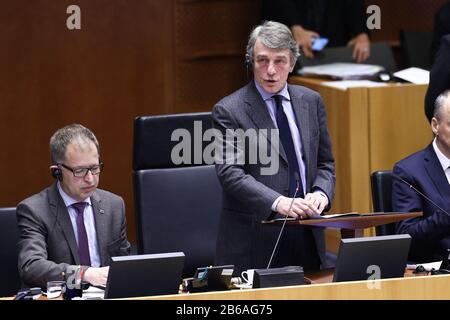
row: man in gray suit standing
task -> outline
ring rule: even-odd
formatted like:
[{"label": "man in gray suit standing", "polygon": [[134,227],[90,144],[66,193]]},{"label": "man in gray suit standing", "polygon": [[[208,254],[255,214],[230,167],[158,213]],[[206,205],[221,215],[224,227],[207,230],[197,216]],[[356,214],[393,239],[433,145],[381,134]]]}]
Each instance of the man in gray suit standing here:
[{"label": "man in gray suit standing", "polygon": [[[268,265],[280,228],[262,225],[261,221],[277,215],[305,219],[320,214],[329,208],[334,194],[335,180],[334,160],[326,123],[326,116],[322,100],[318,93],[304,87],[287,84],[287,79],[299,55],[299,49],[289,29],[284,24],[268,21],[257,27],[251,32],[247,47],[247,62],[253,69],[254,79],[244,87],[224,98],[215,105],[213,111],[213,126],[221,131],[221,140],[225,141],[227,152],[216,154],[216,170],[223,189],[223,204],[217,241],[216,264],[235,264],[235,273],[250,268],[264,268]],[[324,229],[294,225],[285,229],[271,266],[301,265],[307,270],[326,267]],[[259,152],[256,162],[251,163],[248,159],[255,159],[255,149],[262,146],[263,138],[271,150],[271,159],[279,162],[277,170],[268,174],[264,170]],[[236,148],[238,144],[229,140],[245,140],[250,146],[243,151]],[[235,157],[228,152],[232,149],[234,153],[246,155],[245,162],[234,161]],[[257,131],[256,148],[245,133],[253,131]],[[244,138],[238,136],[239,131],[244,133]]]},{"label": "man in gray suit standing", "polygon": [[72,124],[56,131],[50,140],[50,149],[52,164],[50,168],[52,174],[56,179],[55,183],[41,192],[26,199],[17,206],[17,216],[20,234],[18,266],[21,277],[25,285],[45,288],[48,280],[65,280],[72,275],[74,286],[84,281],[94,285],[106,285],[111,257],[129,254],[130,246],[126,236],[126,222],[123,199],[111,193],[97,188],[103,165],[99,156],[99,144],[94,134],[87,128],[78,124]]}]

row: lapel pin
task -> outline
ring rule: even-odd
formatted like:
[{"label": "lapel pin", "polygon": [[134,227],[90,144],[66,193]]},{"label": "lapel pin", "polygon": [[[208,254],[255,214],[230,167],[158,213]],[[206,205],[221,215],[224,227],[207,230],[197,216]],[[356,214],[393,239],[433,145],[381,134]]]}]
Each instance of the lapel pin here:
[{"label": "lapel pin", "polygon": [[103,214],[106,212],[102,209],[99,209],[99,213]]}]

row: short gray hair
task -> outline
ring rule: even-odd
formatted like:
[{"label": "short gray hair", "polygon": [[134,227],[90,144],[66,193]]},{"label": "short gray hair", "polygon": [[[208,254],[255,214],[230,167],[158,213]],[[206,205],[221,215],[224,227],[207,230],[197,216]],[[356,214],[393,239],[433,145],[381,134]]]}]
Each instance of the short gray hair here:
[{"label": "short gray hair", "polygon": [[450,90],[447,89],[438,96],[435,101],[434,108],[433,117],[434,117],[439,120],[440,120],[441,113],[444,106],[448,100],[447,100],[450,94]]},{"label": "short gray hair", "polygon": [[98,154],[100,152],[99,148],[99,144],[97,139],[91,130],[85,127],[80,124],[72,124],[57,130],[50,139],[50,152],[51,160],[53,164],[57,164],[61,163],[65,161],[65,156],[67,147],[70,143],[75,141],[79,144],[84,144],[87,142],[92,142],[96,146]]},{"label": "short gray hair", "polygon": [[250,34],[246,50],[246,59],[249,64],[253,66],[254,52],[254,47],[257,39],[259,39],[266,47],[274,49],[289,49],[291,53],[291,65],[294,66],[297,60],[300,55],[299,48],[290,30],[286,25],[272,21],[265,21],[264,23],[254,28]]}]

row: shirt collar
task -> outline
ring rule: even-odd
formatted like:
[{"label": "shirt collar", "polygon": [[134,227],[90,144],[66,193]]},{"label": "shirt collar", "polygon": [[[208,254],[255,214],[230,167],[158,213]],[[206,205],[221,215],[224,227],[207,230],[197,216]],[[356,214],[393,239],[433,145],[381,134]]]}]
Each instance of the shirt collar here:
[{"label": "shirt collar", "polygon": [[[60,184],[60,182],[58,182],[57,185],[58,190],[66,206],[66,207],[70,207],[72,204],[80,202],[74,199],[65,193]],[[87,204],[91,205],[91,200],[89,196],[88,198],[83,201],[84,202],[89,203]]]},{"label": "shirt collar", "polygon": [[448,168],[450,167],[450,159],[448,158],[442,153],[437,145],[436,141],[436,137],[433,141],[433,148],[443,169],[444,171]]},{"label": "shirt collar", "polygon": [[288,87],[287,82],[280,92],[276,93],[277,94],[269,93],[262,88],[255,79],[254,81],[255,85],[257,90],[265,102],[266,101],[273,98],[271,97],[274,95],[280,95],[284,97],[284,99],[291,101],[290,100],[290,96],[288,91]]}]

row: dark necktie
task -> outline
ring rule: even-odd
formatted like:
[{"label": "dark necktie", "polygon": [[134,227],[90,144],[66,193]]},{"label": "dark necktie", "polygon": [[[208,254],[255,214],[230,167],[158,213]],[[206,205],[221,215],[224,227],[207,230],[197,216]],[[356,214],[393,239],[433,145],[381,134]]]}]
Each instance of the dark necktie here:
[{"label": "dark necktie", "polygon": [[73,203],[72,206],[76,211],[77,213],[76,219],[77,229],[78,241],[78,245],[80,261],[80,265],[87,266],[91,266],[90,254],[89,249],[87,234],[84,223],[84,214],[83,216],[85,206],[89,203],[83,202]]},{"label": "dark necktie", "polygon": [[300,180],[299,183],[299,189],[296,197],[304,197],[304,193],[299,168],[292,137],[287,117],[285,113],[282,105],[282,101],[283,97],[280,95],[274,95],[273,98],[276,104],[276,121],[278,126],[280,139],[282,145],[286,155],[288,161],[289,177],[289,197],[293,197],[295,193],[296,187],[297,185],[295,177],[295,171],[298,175]]}]

